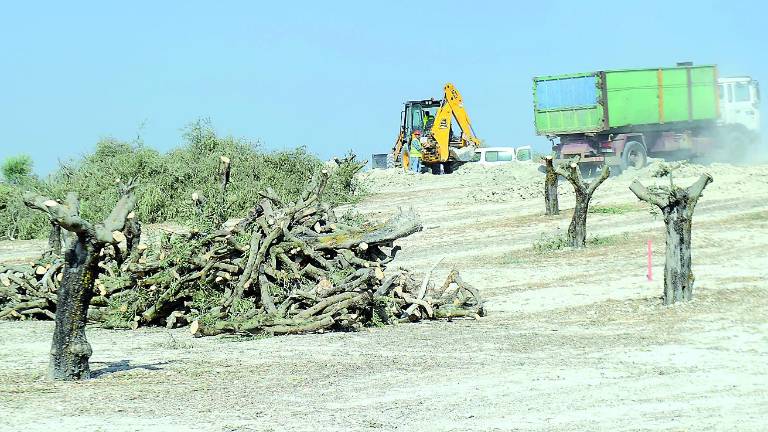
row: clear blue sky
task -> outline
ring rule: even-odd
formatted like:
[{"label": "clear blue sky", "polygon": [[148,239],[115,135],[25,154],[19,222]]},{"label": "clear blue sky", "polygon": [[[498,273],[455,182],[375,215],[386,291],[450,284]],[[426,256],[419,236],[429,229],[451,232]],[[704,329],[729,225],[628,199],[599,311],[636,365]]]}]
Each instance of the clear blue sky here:
[{"label": "clear blue sky", "polygon": [[547,141],[533,134],[531,76],[604,69],[673,65],[677,60],[719,64],[721,75],[750,75],[764,83],[764,94],[768,94],[768,29],[768,7],[757,1],[616,1],[498,2],[436,1],[324,2],[295,0],[283,2],[232,1],[8,2],[0,15],[0,67],[2,83],[0,110],[0,159],[22,151],[33,156],[39,173],[49,172],[60,158],[72,158],[90,150],[101,136],[131,140],[140,132],[146,144],[165,151],[181,144],[180,128],[198,118],[209,117],[219,133],[260,139],[269,150],[304,145],[323,158],[354,148],[362,156],[387,151],[396,137],[401,106],[405,100],[440,96],[443,82],[454,82],[463,94],[478,135],[490,145],[534,145],[545,148]]}]

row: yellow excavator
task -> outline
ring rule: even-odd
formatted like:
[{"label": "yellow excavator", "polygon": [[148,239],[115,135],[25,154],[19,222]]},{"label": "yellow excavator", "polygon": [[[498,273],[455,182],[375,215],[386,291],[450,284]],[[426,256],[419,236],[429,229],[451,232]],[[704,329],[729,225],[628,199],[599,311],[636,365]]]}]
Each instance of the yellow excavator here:
[{"label": "yellow excavator", "polygon": [[463,103],[462,97],[453,84],[449,83],[444,86],[444,97],[440,100],[431,99],[407,101],[401,115],[401,128],[397,139],[393,147],[391,156],[396,166],[402,166],[405,171],[410,170],[410,148],[420,149],[422,165],[434,174],[451,173],[459,165],[470,160],[474,155],[476,148],[481,146],[481,141],[476,137]]}]

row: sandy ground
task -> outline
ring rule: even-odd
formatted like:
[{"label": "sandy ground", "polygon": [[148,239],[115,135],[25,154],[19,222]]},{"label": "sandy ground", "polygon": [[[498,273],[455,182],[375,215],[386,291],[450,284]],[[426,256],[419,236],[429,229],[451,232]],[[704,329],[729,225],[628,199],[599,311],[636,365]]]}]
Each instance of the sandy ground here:
[{"label": "sandy ground", "polygon": [[[129,431],[133,430],[300,431],[438,430],[442,431],[707,430],[761,431],[768,429],[768,211],[768,167],[695,166],[679,170],[674,180],[689,185],[704,168],[715,176],[696,210],[693,235],[695,299],[685,304],[662,307],[663,223],[626,189],[634,176],[651,183],[648,169],[611,178],[596,192],[592,206],[621,209],[620,214],[596,213],[589,216],[589,233],[603,241],[583,251],[534,252],[531,245],[543,236],[566,230],[574,198],[568,184],[561,185],[561,217],[543,218],[542,178],[529,164],[490,169],[468,168],[450,176],[408,175],[375,171],[364,179],[374,193],[351,211],[379,220],[411,205],[422,217],[426,229],[404,241],[395,264],[425,270],[442,258],[436,274],[441,279],[454,266],[488,298],[489,316],[478,321],[431,322],[372,329],[360,332],[263,338],[228,337],[191,339],[185,330],[145,329],[118,332],[89,327],[96,378],[83,383],[50,383],[44,379],[52,324],[48,322],[0,322],[0,430],[60,430]],[[0,243],[0,259],[22,260],[41,245]],[[646,240],[653,241],[655,280],[646,281]]]}]

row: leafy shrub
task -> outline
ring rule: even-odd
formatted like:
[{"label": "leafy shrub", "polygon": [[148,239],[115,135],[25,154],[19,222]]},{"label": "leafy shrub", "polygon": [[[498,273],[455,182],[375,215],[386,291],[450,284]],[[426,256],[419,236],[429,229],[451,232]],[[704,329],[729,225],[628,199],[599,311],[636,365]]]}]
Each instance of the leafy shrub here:
[{"label": "leafy shrub", "polygon": [[588,246],[596,246],[600,247],[617,245],[625,243],[631,239],[629,233],[623,233],[619,234],[604,236],[600,236],[598,235],[588,238],[586,242]]},{"label": "leafy shrub", "polygon": [[20,155],[10,157],[3,161],[2,165],[0,165],[0,172],[7,183],[18,184],[24,182],[27,178],[32,176],[33,161],[29,155],[22,154]]},{"label": "leafy shrub", "polygon": [[0,183],[0,239],[27,239],[44,237],[48,233],[50,225],[48,218],[41,212],[29,210],[24,204],[22,196],[24,190],[31,189],[39,190],[44,189],[44,185],[33,176],[26,177],[17,179],[19,183]]},{"label": "leafy shrub", "polygon": [[[104,220],[118,199],[117,181],[138,180],[137,216],[144,224],[172,221],[209,229],[203,222],[243,216],[259,199],[258,191],[271,187],[278,197],[286,201],[296,201],[315,172],[325,166],[322,161],[302,148],[287,151],[263,152],[259,150],[259,143],[243,139],[217,136],[208,121],[199,121],[190,125],[184,132],[185,145],[164,154],[145,146],[139,141],[130,143],[111,139],[103,139],[97,143],[95,151],[79,160],[65,163],[44,182],[35,179],[17,184],[6,184],[0,191],[0,238],[31,238],[45,236],[49,222],[38,212],[32,212],[24,207],[21,197],[24,190],[34,190],[55,198],[63,198],[69,190],[77,192],[80,199],[80,211],[85,220]],[[361,195],[354,178],[355,163],[346,160],[333,168],[324,199],[332,205],[349,202]],[[221,155],[231,159],[231,175],[226,195],[222,195],[217,173]],[[202,215],[195,206],[191,196],[197,192],[203,199]]]},{"label": "leafy shrub", "polygon": [[617,215],[637,210],[637,206],[633,204],[617,204],[619,205],[608,206],[604,206],[594,205],[589,207],[588,213],[593,214],[613,214]]},{"label": "leafy shrub", "polygon": [[[532,246],[534,252],[541,254],[547,253],[569,248],[570,247],[566,235],[561,233],[553,234],[546,234],[542,233],[539,239],[534,242]],[[599,247],[612,246],[624,243],[631,239],[628,233],[604,236],[595,235],[586,239],[586,247]]]},{"label": "leafy shrub", "polygon": [[535,241],[532,246],[535,253],[545,253],[560,250],[569,247],[569,244],[565,235],[559,233],[550,235],[542,233],[539,239]]}]

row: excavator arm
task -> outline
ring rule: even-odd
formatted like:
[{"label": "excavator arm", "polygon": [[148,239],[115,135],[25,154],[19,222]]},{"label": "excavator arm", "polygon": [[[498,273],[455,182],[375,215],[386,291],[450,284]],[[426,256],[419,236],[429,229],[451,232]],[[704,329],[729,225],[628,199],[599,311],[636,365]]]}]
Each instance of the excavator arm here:
[{"label": "excavator arm", "polygon": [[[457,147],[480,146],[480,141],[476,136],[472,127],[469,116],[464,107],[461,95],[452,83],[447,83],[444,88],[444,96],[443,103],[436,114],[434,122],[430,130],[433,140],[432,145],[436,151],[429,152],[431,157],[425,157],[425,162],[444,162],[448,160],[450,155],[451,124],[453,119],[455,119],[462,131],[459,143],[454,143]],[[436,160],[430,160],[436,156]]]},{"label": "excavator arm", "polygon": [[408,171],[410,163],[408,150],[403,154],[403,149],[405,146],[405,138],[402,128],[393,147],[392,154],[392,159],[396,166],[402,156],[402,165],[404,170]]}]

